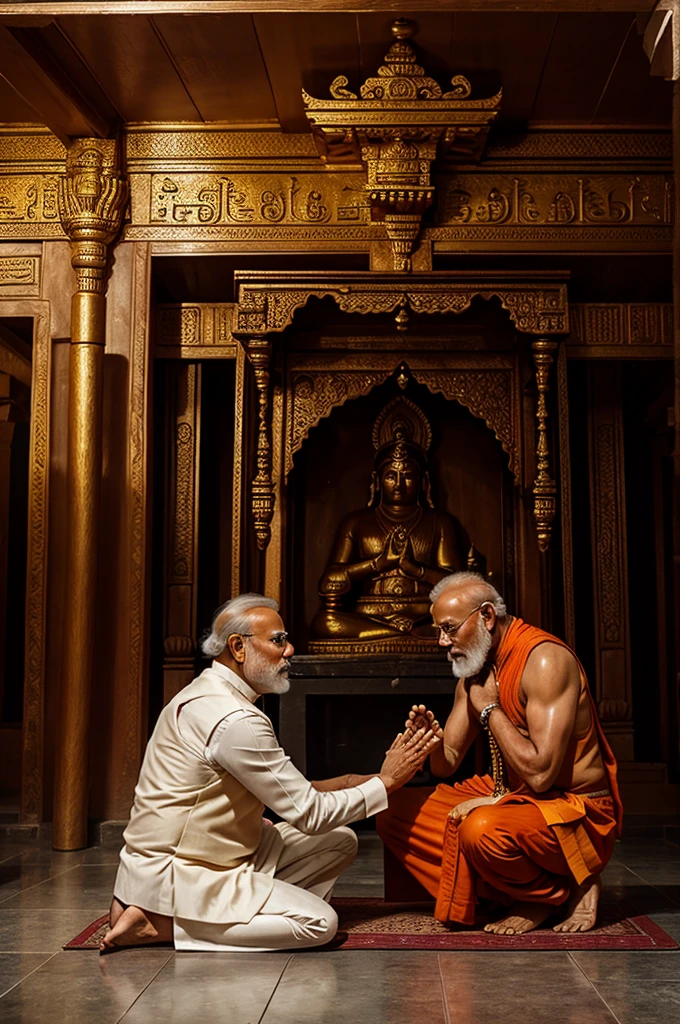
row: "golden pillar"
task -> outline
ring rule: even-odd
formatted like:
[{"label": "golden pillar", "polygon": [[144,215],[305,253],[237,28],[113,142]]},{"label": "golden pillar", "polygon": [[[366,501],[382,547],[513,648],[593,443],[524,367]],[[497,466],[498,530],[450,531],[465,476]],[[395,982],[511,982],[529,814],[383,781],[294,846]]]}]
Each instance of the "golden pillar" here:
[{"label": "golden pillar", "polygon": [[105,336],[105,297],[110,245],[120,229],[128,188],[117,172],[115,143],[88,138],[76,141],[68,152],[66,174],[60,181],[59,204],[61,223],[71,242],[73,266],[77,276],[77,290],[72,298],[69,382],[68,505],[67,581],[65,595],[65,636],[56,751],[53,838],[55,849],[72,850],[86,846],[89,779],[88,738],[94,651],[99,499],[101,468],[102,377]]}]

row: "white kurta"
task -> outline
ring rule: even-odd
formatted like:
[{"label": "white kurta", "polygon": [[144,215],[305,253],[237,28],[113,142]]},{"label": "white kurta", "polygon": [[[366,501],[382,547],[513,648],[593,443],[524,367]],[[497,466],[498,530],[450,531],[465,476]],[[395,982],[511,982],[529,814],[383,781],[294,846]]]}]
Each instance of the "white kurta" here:
[{"label": "white kurta", "polygon": [[[178,694],[162,711],[144,757],[114,891],[120,901],[175,918],[227,925],[250,922],[272,894],[274,875],[256,868],[262,832],[262,810],[265,803],[302,832],[322,834],[386,808],[387,796],[382,780],[375,778],[350,789],[326,793],[317,792],[292,764],[278,744],[270,720],[251,701],[256,695],[241,679],[217,661]],[[278,857],[271,843],[284,845],[279,828],[267,841],[269,864]]]}]

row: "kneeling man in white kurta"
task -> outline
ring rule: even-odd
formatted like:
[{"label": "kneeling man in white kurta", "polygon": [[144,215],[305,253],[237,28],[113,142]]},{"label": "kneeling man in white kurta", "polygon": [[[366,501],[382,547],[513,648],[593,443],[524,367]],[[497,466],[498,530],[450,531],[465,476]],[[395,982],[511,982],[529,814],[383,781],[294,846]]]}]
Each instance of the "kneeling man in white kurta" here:
[{"label": "kneeling man in white kurta", "polygon": [[[270,721],[255,703],[260,694],[288,691],[288,660],[294,652],[274,600],[248,593],[230,601],[215,612],[211,632],[201,646],[213,662],[163,709],[145,753],[115,884],[109,930],[100,947],[103,953],[124,946],[173,941],[177,950],[264,951],[319,946],[334,938],[338,918],[328,902],[337,878],[356,856],[357,838],[347,824],[386,809],[387,795],[411,779],[439,740],[424,731],[409,739],[398,735],[377,775],[345,776],[312,784],[295,768],[279,744]],[[284,821],[272,826],[261,818],[265,804]]]}]

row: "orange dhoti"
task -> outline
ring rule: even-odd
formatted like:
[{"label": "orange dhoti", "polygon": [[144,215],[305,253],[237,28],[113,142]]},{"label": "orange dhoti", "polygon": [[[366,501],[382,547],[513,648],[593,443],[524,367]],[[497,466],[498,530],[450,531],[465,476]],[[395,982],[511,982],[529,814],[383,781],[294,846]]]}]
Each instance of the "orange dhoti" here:
[{"label": "orange dhoti", "polygon": [[611,796],[587,798],[567,794],[542,800],[521,794],[508,794],[495,804],[474,809],[463,820],[448,817],[452,808],[465,801],[492,794],[493,784],[490,776],[476,777],[454,786],[442,784],[433,789],[403,789],[391,795],[389,809],[378,816],[378,831],[384,843],[436,900],[435,917],[441,921],[474,924],[476,901],[481,898],[507,905],[517,901],[532,902],[557,907],[568,898],[571,880],[579,882],[603,869],[613,850],[617,830]]}]

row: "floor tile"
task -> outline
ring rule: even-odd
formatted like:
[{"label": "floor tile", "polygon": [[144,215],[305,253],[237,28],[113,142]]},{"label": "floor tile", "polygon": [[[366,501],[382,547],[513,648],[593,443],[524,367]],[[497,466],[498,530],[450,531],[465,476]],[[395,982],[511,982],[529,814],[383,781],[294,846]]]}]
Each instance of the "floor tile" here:
[{"label": "floor tile", "polygon": [[116,1024],[158,973],[173,954],[170,950],[130,950],[101,958],[96,952],[63,952],[54,957],[0,1000],[0,1014],[3,1024],[63,1024],[94,1024]]},{"label": "floor tile", "polygon": [[252,1024],[259,1021],[290,959],[290,954],[260,954],[180,953],[173,956],[123,1018],[122,1024],[185,1024],[198,1020],[202,1024]]},{"label": "floor tile", "polygon": [[443,953],[439,955],[443,986],[451,1024],[525,1024],[532,1022],[558,1021],[562,1024],[573,1021],[579,1024],[616,1024],[616,1019],[600,998],[591,984],[567,954],[562,952],[545,952],[490,951],[481,953]]},{"label": "floor tile", "polygon": [[110,905],[117,868],[116,865],[81,865],[43,881],[3,902],[2,909],[90,909],[94,918],[107,910]]},{"label": "floor tile", "polygon": [[0,905],[0,952],[24,952],[28,953],[41,952],[50,953],[59,951],[63,945],[82,931],[93,919],[93,913],[90,909],[72,910],[35,910],[5,909]]},{"label": "floor tile", "polygon": [[655,913],[650,915],[652,920],[662,928],[677,941],[680,942],[680,908],[676,908],[675,910],[668,912]]},{"label": "floor tile", "polygon": [[287,967],[261,1022],[267,1024],[344,1024],[348,1022],[366,1022],[372,1024],[408,1024],[412,1021],[442,1024],[446,1021],[436,954],[425,952],[391,951],[372,951],[368,953],[339,950],[335,952],[296,954]]},{"label": "floor tile", "polygon": [[619,980],[615,983],[598,984],[597,989],[600,996],[615,1015],[620,1024],[670,1024],[680,1019],[680,981],[653,981],[646,983],[638,979],[627,982]]},{"label": "floor tile", "polygon": [[[15,953],[0,953],[0,996],[4,995],[8,990],[20,982],[47,961],[52,954],[38,953],[29,954]],[[2,1017],[2,1008],[0,1003],[0,1017]]]},{"label": "floor tile", "polygon": [[86,865],[107,864],[118,864],[121,845],[120,841],[115,843],[103,845],[90,848],[83,852],[82,863]]},{"label": "floor tile", "polygon": [[680,950],[661,951],[575,951],[569,954],[589,980],[597,984],[604,983],[613,983],[627,985],[648,981],[676,981],[680,979]]}]

